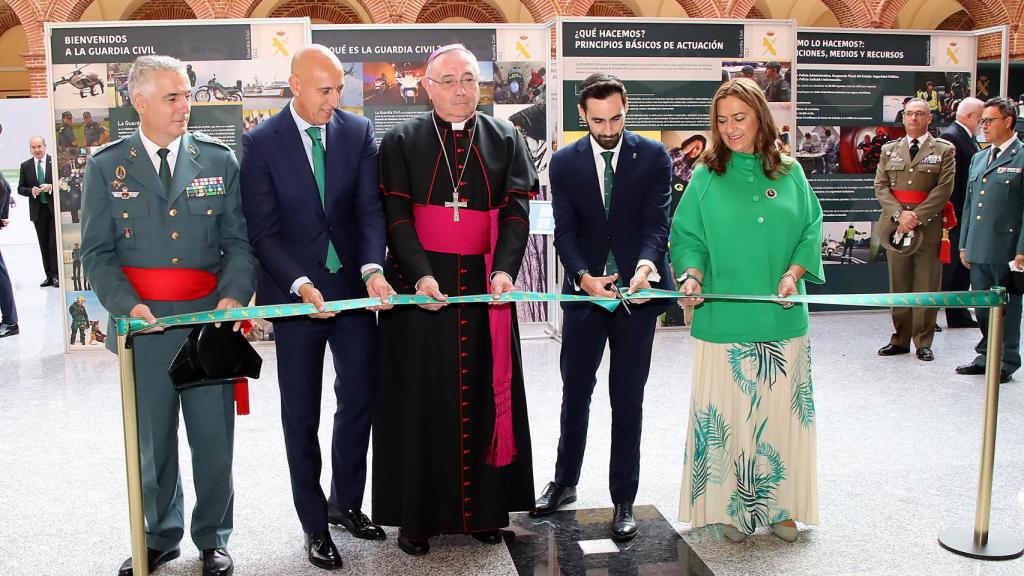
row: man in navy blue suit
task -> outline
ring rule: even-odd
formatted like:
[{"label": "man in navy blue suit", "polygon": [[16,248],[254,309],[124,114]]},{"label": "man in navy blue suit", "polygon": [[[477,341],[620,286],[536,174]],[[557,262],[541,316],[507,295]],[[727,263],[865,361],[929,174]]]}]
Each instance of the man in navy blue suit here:
[{"label": "man in navy blue suit", "polygon": [[[558,151],[551,160],[550,173],[555,229],[555,246],[566,272],[562,293],[610,297],[621,287],[628,287],[629,294],[644,288],[672,288],[666,256],[669,221],[671,161],[662,144],[624,130],[628,104],[625,86],[614,76],[594,73],[580,85],[579,114],[587,123],[590,135]],[[629,540],[636,535],[637,525],[631,508],[638,488],[643,392],[648,375],[657,317],[671,305],[671,300],[633,301],[610,312],[587,303],[563,303],[564,321],[560,362],[563,387],[560,436],[554,481],[548,484],[531,514],[540,517],[574,501],[586,442],[590,402],[606,343],[610,346],[609,390],[612,409],[610,491],[615,510],[610,532],[614,540]]]},{"label": "man in navy blue suit", "polygon": [[[381,309],[387,308],[388,296],[394,293],[382,273],[386,241],[382,203],[378,188],[377,150],[372,127],[367,119],[338,109],[345,78],[341,62],[324,46],[314,45],[299,50],[293,58],[289,83],[294,96],[288,107],[243,136],[242,193],[250,240],[261,265],[256,294],[257,305],[296,302],[313,303],[320,312],[308,316],[274,321],[283,426],[294,502],[304,533],[310,563],[329,570],[343,565],[327,524],[342,524],[354,537],[383,540],[385,533],[361,512],[376,373],[376,321],[374,311],[324,312],[324,301],[372,296],[381,298]],[[337,376],[334,385],[337,402],[333,423],[331,495],[328,501],[320,487],[321,455],[317,434],[320,419],[323,357],[329,344]]]},{"label": "man in navy blue suit", "polygon": [[[0,338],[15,335],[19,333],[16,308],[11,280],[1,252],[0,255]],[[11,192],[10,185],[0,173],[0,230],[8,225],[8,216]]]}]

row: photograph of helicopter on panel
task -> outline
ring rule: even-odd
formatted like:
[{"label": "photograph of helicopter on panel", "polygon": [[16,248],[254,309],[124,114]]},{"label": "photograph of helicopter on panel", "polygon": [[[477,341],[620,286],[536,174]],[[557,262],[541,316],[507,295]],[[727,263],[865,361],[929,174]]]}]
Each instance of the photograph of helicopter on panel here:
[{"label": "photograph of helicopter on panel", "polygon": [[107,86],[106,78],[107,68],[105,64],[57,64],[52,67],[52,74],[53,82],[51,88],[53,104],[55,108],[88,108],[108,105]]}]

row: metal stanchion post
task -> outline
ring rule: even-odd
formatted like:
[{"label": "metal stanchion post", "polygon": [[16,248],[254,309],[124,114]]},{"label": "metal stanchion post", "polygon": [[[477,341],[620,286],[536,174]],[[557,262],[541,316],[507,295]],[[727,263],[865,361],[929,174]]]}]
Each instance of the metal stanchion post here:
[{"label": "metal stanchion post", "polygon": [[1017,558],[1024,553],[1024,542],[1009,534],[990,532],[989,528],[997,423],[1001,360],[1004,335],[1005,304],[990,310],[986,356],[986,386],[981,461],[974,528],[956,527],[948,528],[940,533],[939,542],[942,547],[954,553],[979,559],[1000,560]]},{"label": "metal stanchion post", "polygon": [[134,576],[149,576],[148,557],[144,521],[141,464],[140,456],[134,362],[131,338],[128,334],[123,334],[119,326],[117,337],[117,347],[120,372],[127,486],[133,572]]}]

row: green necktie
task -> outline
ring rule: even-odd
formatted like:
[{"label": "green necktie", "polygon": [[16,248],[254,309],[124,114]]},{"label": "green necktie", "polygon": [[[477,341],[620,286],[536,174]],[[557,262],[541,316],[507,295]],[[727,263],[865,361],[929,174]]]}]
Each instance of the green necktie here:
[{"label": "green necktie", "polygon": [[[320,128],[316,126],[311,126],[305,130],[312,142],[313,173],[316,181],[322,205],[326,216],[325,193],[325,150],[323,146]],[[326,261],[326,268],[332,273],[337,272],[342,266],[339,258],[333,243],[329,237]]]},{"label": "green necktie", "polygon": [[[41,187],[45,182],[45,173],[44,169],[42,165],[42,160],[37,160],[37,182]],[[43,192],[40,192],[38,199],[40,203],[44,204],[48,203],[47,193]]]},{"label": "green necktie", "polygon": [[172,182],[172,176],[171,171],[167,157],[170,151],[166,148],[161,148],[156,152],[160,158],[159,174],[159,178],[163,186],[166,193],[170,194],[170,190]]},{"label": "green necktie", "polygon": [[[610,210],[614,177],[612,162],[614,151],[605,151],[600,154],[604,158],[605,164],[603,177],[604,183],[604,204],[606,217],[610,214]],[[618,269],[612,252],[610,249],[606,260],[605,275],[611,275],[617,273]]]}]

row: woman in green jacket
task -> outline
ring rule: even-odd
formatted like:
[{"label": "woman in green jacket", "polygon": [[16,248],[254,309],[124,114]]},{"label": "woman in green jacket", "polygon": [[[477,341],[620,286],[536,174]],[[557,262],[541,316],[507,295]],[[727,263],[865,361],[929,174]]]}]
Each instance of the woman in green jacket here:
[{"label": "woman in green jacket", "polygon": [[[804,282],[824,282],[820,251],[822,210],[798,162],[779,154],[774,145],[778,132],[765,98],[756,84],[743,78],[724,82],[712,101],[710,147],[700,160],[673,219],[669,254],[676,271],[684,271],[680,279],[684,302],[696,305],[691,331],[696,343],[684,474],[680,499],[680,519],[696,527],[719,523],[730,540],[741,542],[758,527],[771,526],[776,536],[793,542],[798,534],[795,521],[816,525],[818,517],[815,419],[806,305],[786,302],[785,296],[804,293]],[[701,292],[720,294],[778,295],[778,302],[702,301]]]}]

